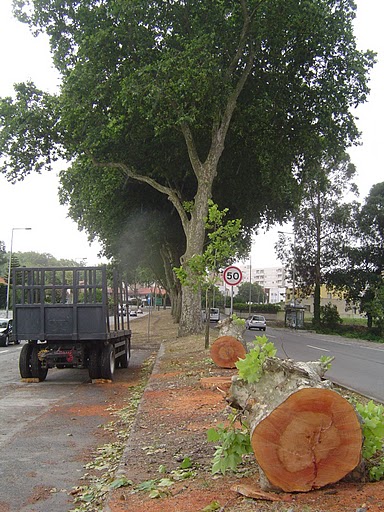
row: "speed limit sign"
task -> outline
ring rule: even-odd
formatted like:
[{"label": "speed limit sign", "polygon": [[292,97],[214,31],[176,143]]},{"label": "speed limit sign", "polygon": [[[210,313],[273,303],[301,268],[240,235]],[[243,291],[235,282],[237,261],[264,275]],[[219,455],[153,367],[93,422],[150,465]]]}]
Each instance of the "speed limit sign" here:
[{"label": "speed limit sign", "polygon": [[242,274],[241,270],[237,267],[233,266],[230,266],[225,269],[223,274],[223,278],[226,284],[230,286],[235,286],[239,284],[242,280]]}]

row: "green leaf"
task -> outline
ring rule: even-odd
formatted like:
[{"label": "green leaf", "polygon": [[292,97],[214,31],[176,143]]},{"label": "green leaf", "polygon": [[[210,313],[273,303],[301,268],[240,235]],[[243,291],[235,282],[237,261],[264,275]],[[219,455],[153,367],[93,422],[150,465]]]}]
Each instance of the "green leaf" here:
[{"label": "green leaf", "polygon": [[212,502],[201,510],[201,512],[214,512],[221,509],[221,505],[216,501],[212,501]]},{"label": "green leaf", "polygon": [[181,469],[188,469],[192,467],[192,462],[190,458],[189,457],[185,457],[180,466]]},{"label": "green leaf", "polygon": [[133,482],[125,477],[121,477],[121,478],[116,479],[109,485],[110,489],[116,489],[122,487],[133,485]]}]

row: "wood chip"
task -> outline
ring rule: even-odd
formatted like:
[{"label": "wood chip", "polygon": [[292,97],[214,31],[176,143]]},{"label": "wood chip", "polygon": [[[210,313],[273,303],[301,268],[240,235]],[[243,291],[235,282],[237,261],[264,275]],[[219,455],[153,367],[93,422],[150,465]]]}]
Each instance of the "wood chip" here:
[{"label": "wood chip", "polygon": [[231,491],[236,492],[246,497],[260,500],[273,501],[282,501],[287,502],[292,501],[292,497],[287,495],[264,492],[249,485],[243,484],[236,484],[231,487]]}]

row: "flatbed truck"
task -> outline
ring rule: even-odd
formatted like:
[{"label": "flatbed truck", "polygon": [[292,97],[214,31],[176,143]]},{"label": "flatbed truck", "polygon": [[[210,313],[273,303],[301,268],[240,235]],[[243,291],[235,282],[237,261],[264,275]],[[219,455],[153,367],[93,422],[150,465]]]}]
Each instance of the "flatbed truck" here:
[{"label": "flatbed truck", "polygon": [[125,316],[121,307],[124,296],[123,287],[115,271],[108,284],[106,266],[98,267],[66,267],[34,268],[18,267],[13,269],[12,277],[13,319],[13,336],[16,342],[26,341],[20,353],[19,364],[20,375],[24,379],[44,381],[50,368],[71,368],[88,369],[90,379],[112,379],[116,368],[128,368],[131,351],[131,332],[129,324],[129,316]]}]

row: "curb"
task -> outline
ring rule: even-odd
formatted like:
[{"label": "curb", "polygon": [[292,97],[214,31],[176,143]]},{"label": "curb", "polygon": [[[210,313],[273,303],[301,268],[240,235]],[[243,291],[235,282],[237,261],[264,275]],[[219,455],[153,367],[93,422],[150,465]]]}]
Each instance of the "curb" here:
[{"label": "curb", "polygon": [[[129,437],[123,452],[119,466],[115,474],[115,478],[120,478],[126,475],[126,468],[129,464],[130,453],[132,450],[134,443],[135,433],[137,429],[137,425],[142,412],[143,406],[145,400],[146,390],[151,389],[152,381],[152,376],[159,373],[160,362],[165,353],[164,343],[161,343],[160,347],[157,353],[154,365],[146,386],[143,391],[142,397],[136,412],[135,418],[131,427]],[[111,491],[109,491],[103,507],[103,512],[112,512],[109,503],[110,498],[109,496]]]}]

